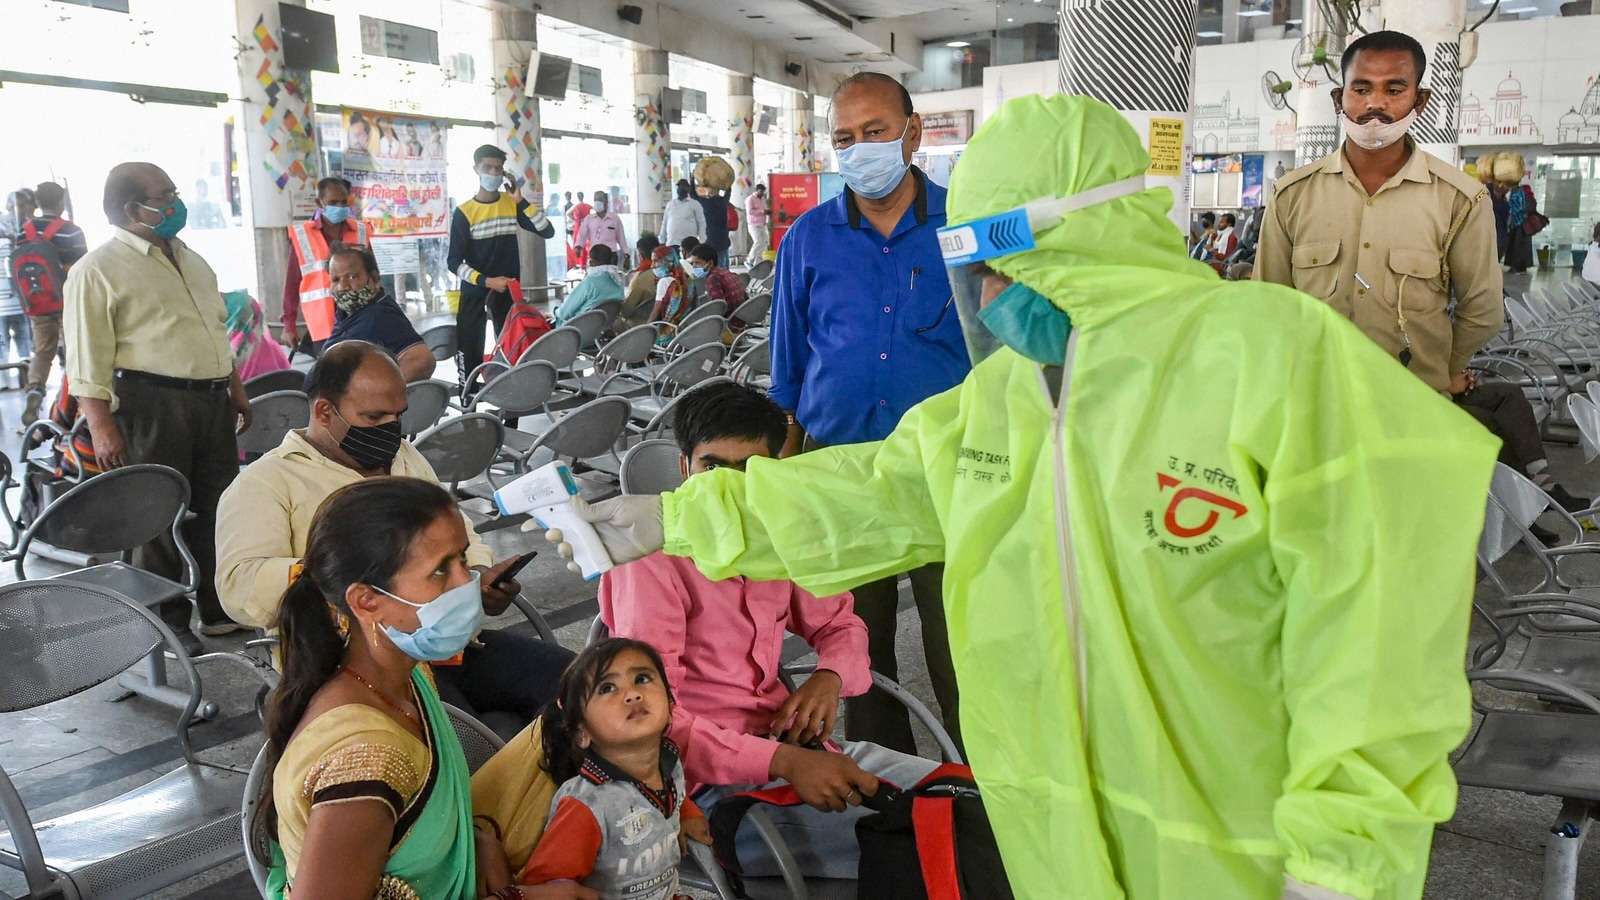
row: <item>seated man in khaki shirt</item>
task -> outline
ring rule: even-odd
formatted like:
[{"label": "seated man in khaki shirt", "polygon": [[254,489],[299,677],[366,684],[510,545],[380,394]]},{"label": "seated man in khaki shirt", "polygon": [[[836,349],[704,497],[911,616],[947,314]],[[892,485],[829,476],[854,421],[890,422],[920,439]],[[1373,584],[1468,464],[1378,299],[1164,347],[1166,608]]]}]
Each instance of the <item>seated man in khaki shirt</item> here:
[{"label": "seated man in khaki shirt", "polygon": [[[275,627],[279,602],[305,549],[312,518],[322,501],[336,489],[368,477],[391,475],[438,481],[427,461],[399,432],[399,418],[407,406],[405,383],[395,359],[375,344],[348,340],[325,350],[306,378],[312,404],[311,422],[304,431],[289,431],[281,445],[247,467],[222,497],[217,524],[219,588],[223,605],[235,620],[264,630]],[[554,643],[486,629],[455,664],[435,664],[434,673],[444,700],[476,714],[507,738],[529,722],[544,703],[554,698],[560,675],[575,655]],[[514,581],[499,590],[492,583],[514,560],[494,565],[492,555],[468,522],[468,564],[480,571],[485,612],[492,616],[504,612],[521,587]]]},{"label": "seated man in khaki shirt", "polygon": [[1452,398],[1504,442],[1500,461],[1528,474],[1558,502],[1574,511],[1588,508],[1590,500],[1574,496],[1553,481],[1534,413],[1518,386],[1500,382],[1478,383],[1467,371],[1470,360],[1504,325],[1503,283],[1497,256],[1493,209],[1485,187],[1462,170],[1422,150],[1406,132],[1427,106],[1430,92],[1420,88],[1426,59],[1419,42],[1398,32],[1380,30],[1353,41],[1343,54],[1344,87],[1333,89],[1333,100],[1347,139],[1332,155],[1280,177],[1265,211],[1257,253],[1255,278],[1291,286],[1331,305],[1427,384]]}]

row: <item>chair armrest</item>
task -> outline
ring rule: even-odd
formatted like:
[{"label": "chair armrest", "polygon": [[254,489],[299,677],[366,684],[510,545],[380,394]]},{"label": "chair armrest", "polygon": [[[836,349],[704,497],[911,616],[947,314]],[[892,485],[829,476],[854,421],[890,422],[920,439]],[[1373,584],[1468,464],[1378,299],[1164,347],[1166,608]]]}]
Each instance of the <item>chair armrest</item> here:
[{"label": "chair armrest", "polygon": [[520,592],[512,598],[512,603],[531,623],[541,640],[557,644],[557,640],[547,621],[540,611],[529,601],[523,593]]},{"label": "chair armrest", "polygon": [[[262,684],[271,689],[276,689],[280,679],[279,673],[266,663],[240,653],[226,652],[214,652],[191,657],[191,661],[197,664],[201,663],[222,662],[234,664],[247,670],[261,680]],[[252,641],[246,646],[261,643],[261,641]],[[276,638],[264,639],[276,642]]]},{"label": "chair armrest", "polygon": [[1596,714],[1600,714],[1600,700],[1585,692],[1565,682],[1550,676],[1513,670],[1481,670],[1467,672],[1468,682],[1505,682],[1525,684],[1538,688],[1542,691],[1562,696]]},{"label": "chair armrest", "polygon": [[55,881],[50,874],[32,821],[12,781],[4,770],[0,768],[0,820],[6,825],[20,861],[28,888],[28,896],[41,898],[65,896],[55,886]]},{"label": "chair armrest", "polygon": [[[871,671],[873,686],[881,689],[903,705],[929,730],[947,761],[960,764],[965,761],[942,723],[920,700],[899,684],[876,671]],[[780,678],[792,693],[794,689],[793,676],[813,673],[817,667],[813,664],[792,664],[781,668]]]}]

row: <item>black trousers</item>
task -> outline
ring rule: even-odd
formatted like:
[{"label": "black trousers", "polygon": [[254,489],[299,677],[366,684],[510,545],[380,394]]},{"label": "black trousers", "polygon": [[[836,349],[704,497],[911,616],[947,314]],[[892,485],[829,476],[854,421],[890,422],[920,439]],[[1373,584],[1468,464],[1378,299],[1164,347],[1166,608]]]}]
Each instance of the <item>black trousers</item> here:
[{"label": "black trousers", "polygon": [[1505,382],[1482,382],[1477,387],[1454,398],[1456,403],[1503,441],[1499,460],[1522,474],[1527,474],[1528,465],[1547,456],[1532,406],[1518,386]]},{"label": "black trousers", "polygon": [[508,293],[491,291],[469,283],[463,283],[457,317],[458,354],[457,358],[458,380],[464,383],[467,375],[484,362],[488,325],[491,318],[497,339],[512,306],[512,299]]},{"label": "black trousers", "polygon": [[556,699],[561,675],[577,654],[551,642],[498,630],[486,630],[479,635],[479,644],[469,645],[459,666],[434,666],[435,679],[442,699],[482,719],[505,739],[530,723],[544,704]]},{"label": "black trousers", "polygon": [[[217,508],[220,497],[239,472],[240,458],[235,436],[236,417],[227,392],[211,393],[174,389],[118,378],[114,386],[120,403],[113,417],[123,436],[129,464],[159,464],[175,469],[188,480],[190,488],[189,509],[195,516],[182,527],[182,535],[198,566],[198,610],[204,625],[230,621],[219,601],[215,585]],[[134,565],[176,581],[183,581],[183,561],[169,535],[136,550]],[[175,625],[181,624],[163,610],[163,618]],[[181,625],[188,628],[188,614],[184,610]]]}]

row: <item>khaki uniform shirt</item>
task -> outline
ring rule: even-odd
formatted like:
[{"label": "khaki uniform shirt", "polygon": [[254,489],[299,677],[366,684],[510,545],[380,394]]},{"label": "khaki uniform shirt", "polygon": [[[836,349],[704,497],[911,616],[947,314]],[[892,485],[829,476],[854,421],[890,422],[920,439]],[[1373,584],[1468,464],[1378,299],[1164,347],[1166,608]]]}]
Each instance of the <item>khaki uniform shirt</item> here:
[{"label": "khaki uniform shirt", "polygon": [[[1485,188],[1471,176],[1418,149],[1408,136],[1412,154],[1402,169],[1370,197],[1348,166],[1342,149],[1319,161],[1290,172],[1278,180],[1263,218],[1255,269],[1256,279],[1287,285],[1329,303],[1389,353],[1399,356],[1409,336],[1412,359],[1408,368],[1436,390],[1448,390],[1451,374],[1465,369],[1470,358],[1502,328],[1504,322],[1503,277],[1497,260],[1493,210]],[[1458,223],[1459,229],[1445,251],[1446,234]],[[1457,299],[1453,318],[1448,310],[1452,288]]]},{"label": "khaki uniform shirt", "polygon": [[64,286],[64,327],[68,349],[66,371],[73,396],[109,401],[114,410],[118,404],[113,389],[113,371],[127,369],[186,379],[226,378],[234,372],[234,359],[226,327],[227,313],[214,272],[202,258],[177,239],[170,240],[179,266],[175,268],[158,247],[124,229],[115,228],[113,239],[93,250],[71,268]]},{"label": "khaki uniform shirt", "polygon": [[[298,431],[289,431],[281,445],[246,467],[221,496],[217,517],[217,590],[223,607],[234,621],[262,629],[275,626],[279,602],[289,583],[291,567],[304,556],[312,519],[323,500],[337,489],[363,480],[363,475],[326,457]],[[403,442],[389,474],[439,482],[425,458],[408,442]],[[469,566],[492,566],[493,556],[467,520]]]}]

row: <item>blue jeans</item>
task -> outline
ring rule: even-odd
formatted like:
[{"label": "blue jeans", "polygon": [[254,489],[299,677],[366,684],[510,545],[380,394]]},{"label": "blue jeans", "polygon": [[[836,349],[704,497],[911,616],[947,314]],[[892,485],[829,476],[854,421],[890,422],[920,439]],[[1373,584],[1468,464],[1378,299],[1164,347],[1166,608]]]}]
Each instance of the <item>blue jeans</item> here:
[{"label": "blue jeans", "polygon": [[31,332],[26,314],[18,313],[0,316],[0,362],[9,361],[11,348],[15,349],[17,360],[28,358],[32,352],[32,343]]}]

